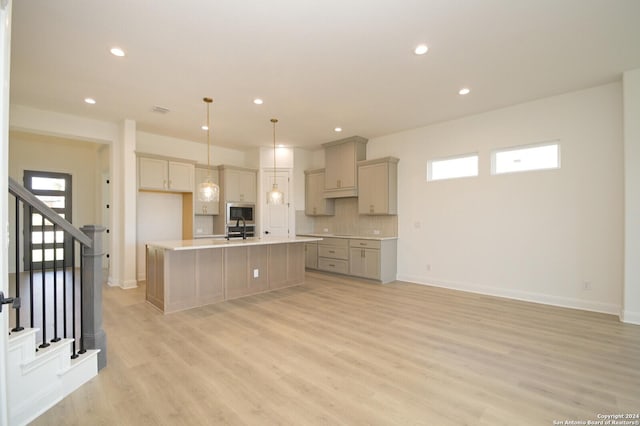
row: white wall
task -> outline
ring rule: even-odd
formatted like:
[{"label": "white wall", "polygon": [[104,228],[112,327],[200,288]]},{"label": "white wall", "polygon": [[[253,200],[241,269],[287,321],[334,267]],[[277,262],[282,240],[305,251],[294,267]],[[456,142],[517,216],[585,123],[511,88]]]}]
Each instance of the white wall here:
[{"label": "white wall", "polygon": [[154,241],[177,240],[182,240],[182,194],[147,192],[142,191],[137,194],[137,259],[137,280],[144,280],[146,276],[145,255],[145,245],[150,242]]},{"label": "white wall", "polygon": [[625,322],[640,324],[640,69],[625,72],[623,77],[624,91],[624,139],[625,161],[625,284],[623,318]]},{"label": "white wall", "polygon": [[[159,135],[138,131],[136,137],[136,150],[139,152],[148,153],[196,161],[201,164],[207,164],[207,146],[205,142],[200,143],[166,136]],[[247,163],[245,151],[224,148],[211,145],[211,165],[219,165],[223,164],[232,165],[243,167],[251,167]]]},{"label": "white wall", "polygon": [[[102,146],[95,143],[27,133],[11,131],[9,137],[9,175],[21,184],[23,180],[24,170],[31,170],[67,173],[72,176],[72,224],[78,228],[90,224],[100,224],[101,216],[100,211],[96,210],[100,194],[96,192],[97,183],[100,170],[98,149]],[[10,253],[9,259],[10,265],[10,272],[15,272],[15,231],[12,226],[11,232]],[[10,224],[15,224],[15,207],[10,214]],[[23,223],[22,216],[19,221]],[[19,270],[23,270],[22,264]]]},{"label": "white wall", "polygon": [[[398,279],[618,314],[621,306],[623,275],[623,161],[621,84],[612,84],[536,101],[461,119],[369,140],[367,159],[391,155],[399,158],[399,210]],[[562,165],[561,170],[530,172],[490,177],[490,149],[559,139],[561,145]],[[480,152],[480,177],[426,183],[426,163],[429,158]],[[584,290],[584,281],[589,282],[591,290]]]}]

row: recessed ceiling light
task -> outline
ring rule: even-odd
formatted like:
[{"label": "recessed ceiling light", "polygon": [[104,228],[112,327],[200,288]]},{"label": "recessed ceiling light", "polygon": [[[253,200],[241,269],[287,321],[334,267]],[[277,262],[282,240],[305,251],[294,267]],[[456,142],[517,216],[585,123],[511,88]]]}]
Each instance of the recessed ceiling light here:
[{"label": "recessed ceiling light", "polygon": [[120,48],[118,47],[114,47],[110,49],[110,53],[118,57],[123,57],[125,56],[125,52]]},{"label": "recessed ceiling light", "polygon": [[428,51],[428,46],[425,44],[421,44],[415,47],[414,52],[417,55],[423,55],[427,53]]},{"label": "recessed ceiling light", "polygon": [[341,132],[342,130],[342,128],[341,127],[338,127],[334,128],[334,131],[337,132]]},{"label": "recessed ceiling light", "polygon": [[465,95],[470,93],[470,89],[468,88],[464,88],[460,89],[458,93],[461,95]]},{"label": "recessed ceiling light", "polygon": [[84,99],[84,102],[88,104],[92,104],[90,105],[96,104],[96,100],[92,98],[87,97],[87,98]]},{"label": "recessed ceiling light", "polygon": [[284,145],[282,144],[278,144],[279,149],[280,148],[284,148]]},{"label": "recessed ceiling light", "polygon": [[263,100],[259,98],[255,98],[257,99],[254,99],[253,103],[257,105],[261,105],[263,104]]},{"label": "recessed ceiling light", "polygon": [[202,124],[201,129],[206,131],[207,129],[208,131],[208,126],[204,125],[203,126]]}]

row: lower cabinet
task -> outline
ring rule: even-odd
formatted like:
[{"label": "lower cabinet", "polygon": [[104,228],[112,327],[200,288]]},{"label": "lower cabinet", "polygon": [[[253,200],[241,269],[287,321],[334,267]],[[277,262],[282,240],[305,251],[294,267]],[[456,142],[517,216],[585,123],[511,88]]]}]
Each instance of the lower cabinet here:
[{"label": "lower cabinet", "polygon": [[334,238],[325,238],[318,242],[318,269],[326,271],[347,274],[349,270],[349,264],[348,239]]},{"label": "lower cabinet", "polygon": [[380,277],[380,249],[350,248],[350,257],[349,270],[351,275],[365,278],[378,280]]},{"label": "lower cabinet", "polygon": [[333,238],[329,237],[318,242],[316,247],[310,248],[308,242],[306,248],[306,260],[305,264],[307,268],[349,275],[387,283],[396,280],[397,239],[385,239],[381,240],[365,239]]}]

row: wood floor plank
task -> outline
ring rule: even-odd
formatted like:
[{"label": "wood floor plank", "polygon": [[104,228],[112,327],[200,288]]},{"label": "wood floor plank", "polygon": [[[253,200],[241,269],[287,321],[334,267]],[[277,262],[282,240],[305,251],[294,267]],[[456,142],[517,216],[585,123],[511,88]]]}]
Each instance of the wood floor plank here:
[{"label": "wood floor plank", "polygon": [[308,272],[306,284],[168,315],[164,315],[144,301],[144,286],[131,290],[104,287],[104,324],[108,339],[108,366],[95,378],[36,420],[34,425],[140,425],[213,424],[250,425],[408,424],[417,425],[549,425],[555,420],[596,420],[597,413],[638,412],[640,408],[640,327],[621,323],[612,316],[399,282],[379,285],[347,278]]}]

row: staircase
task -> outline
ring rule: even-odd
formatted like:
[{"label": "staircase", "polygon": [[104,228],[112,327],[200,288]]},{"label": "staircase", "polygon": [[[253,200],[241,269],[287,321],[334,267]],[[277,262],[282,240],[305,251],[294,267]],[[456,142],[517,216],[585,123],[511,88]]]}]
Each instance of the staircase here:
[{"label": "staircase", "polygon": [[23,425],[33,420],[89,380],[97,375],[97,357],[100,349],[89,350],[72,360],[72,347],[73,339],[66,338],[52,343],[46,348],[37,349],[36,340],[38,329],[29,328],[18,332],[12,332],[8,341],[8,387],[9,425]]},{"label": "staircase", "polygon": [[[8,299],[0,293],[0,303],[10,303],[7,355],[7,404],[9,425],[25,425],[39,416],[79,387],[97,375],[99,370],[106,366],[106,336],[102,327],[102,238],[103,226],[89,225],[77,229],[33,194],[9,177],[9,193],[15,198],[14,233],[9,237],[15,239],[15,273],[10,274]],[[45,250],[53,247],[53,260],[48,267],[42,261],[40,267],[34,268],[32,260],[20,273],[20,261],[23,257],[22,249],[33,253],[33,244],[21,244],[20,237],[23,232],[19,218],[41,215],[41,229],[51,231],[56,239],[48,246],[42,244],[41,259],[46,259]],[[57,262],[57,246],[66,253],[68,247],[71,254],[67,261]],[[58,233],[64,233],[65,237],[58,242]],[[75,253],[79,254],[80,263],[76,263]]]}]

